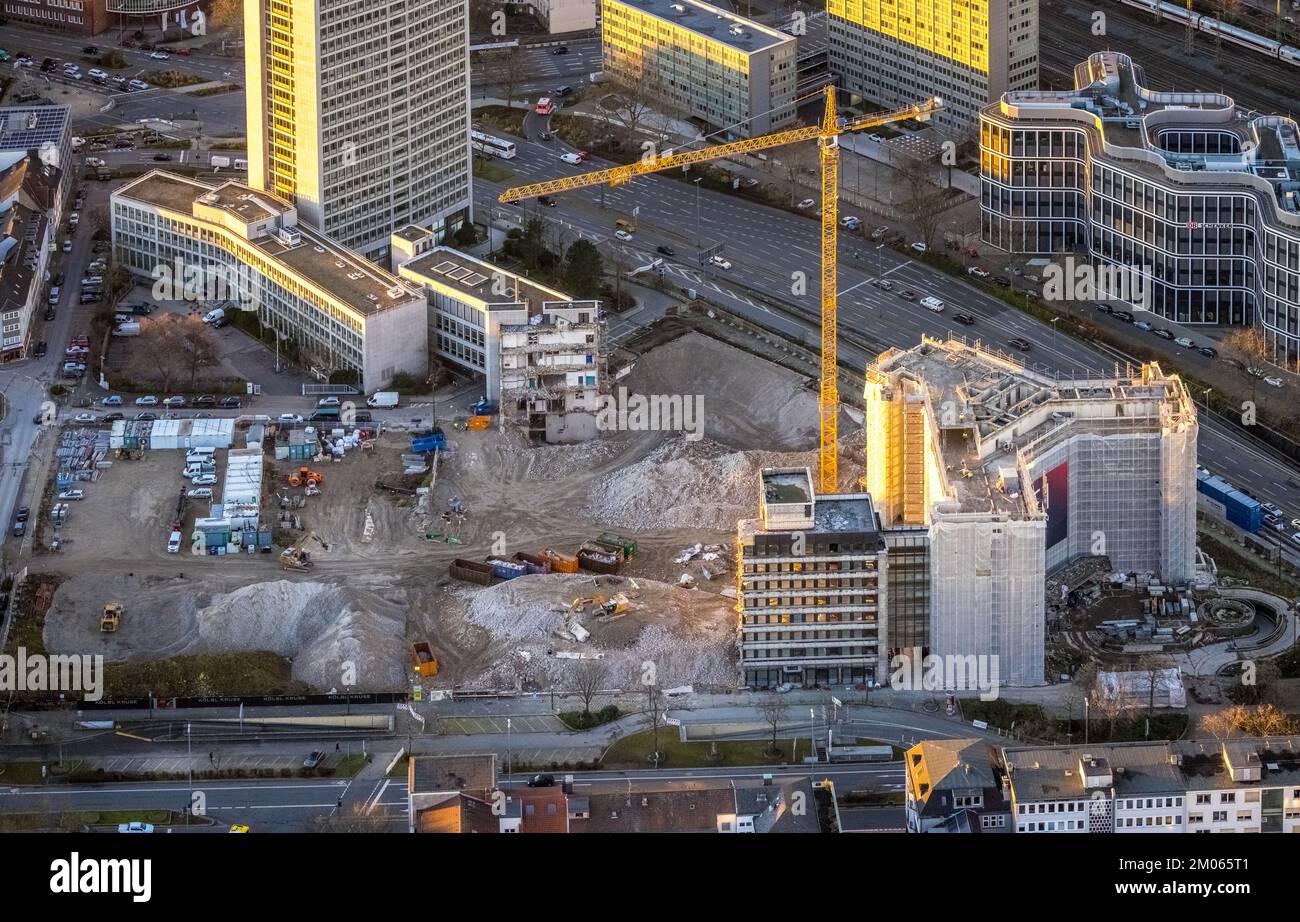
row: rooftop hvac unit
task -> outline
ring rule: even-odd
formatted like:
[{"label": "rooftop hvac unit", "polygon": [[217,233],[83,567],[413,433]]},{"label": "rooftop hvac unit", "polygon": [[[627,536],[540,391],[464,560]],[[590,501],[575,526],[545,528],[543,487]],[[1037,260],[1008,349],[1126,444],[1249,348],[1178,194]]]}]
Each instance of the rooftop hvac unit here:
[{"label": "rooftop hvac unit", "polygon": [[281,242],[288,246],[295,246],[301,244],[301,233],[296,227],[283,227],[279,229],[279,238]]},{"label": "rooftop hvac unit", "polygon": [[392,299],[396,299],[402,296],[405,290],[400,286],[394,286],[389,288],[387,292],[388,296]]}]

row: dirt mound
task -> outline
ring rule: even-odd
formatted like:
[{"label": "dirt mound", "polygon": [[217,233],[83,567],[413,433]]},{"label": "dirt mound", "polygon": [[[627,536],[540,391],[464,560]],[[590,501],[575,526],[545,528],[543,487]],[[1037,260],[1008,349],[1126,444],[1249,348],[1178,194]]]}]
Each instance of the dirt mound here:
[{"label": "dirt mound", "polygon": [[[181,577],[138,579],[126,575],[112,580],[68,580],[56,594],[45,623],[44,638],[48,650],[67,653],[102,653],[110,660],[146,659],[196,653],[265,650],[293,658],[292,677],[322,690],[343,689],[351,678],[357,691],[401,688],[403,675],[405,612],[403,605],[364,588],[322,581],[274,580],[230,586],[230,591],[204,591],[193,581]],[[120,631],[114,634],[100,634],[97,617],[105,600],[123,600],[126,610]]]},{"label": "dirt mound", "polygon": [[780,451],[802,451],[817,447],[819,421],[818,396],[809,379],[705,335],[693,331],[645,353],[622,384],[630,394],[669,394],[702,395],[703,433],[710,440],[735,449],[768,449]]}]

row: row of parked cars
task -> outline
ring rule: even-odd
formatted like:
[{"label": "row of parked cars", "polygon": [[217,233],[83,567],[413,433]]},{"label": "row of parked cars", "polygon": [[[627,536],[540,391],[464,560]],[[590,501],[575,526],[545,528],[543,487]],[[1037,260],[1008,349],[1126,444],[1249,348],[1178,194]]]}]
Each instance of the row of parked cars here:
[{"label": "row of parked cars", "polygon": [[[220,407],[224,409],[238,409],[242,407],[242,399],[237,396],[230,396],[219,399],[214,395],[207,394],[193,398],[192,405],[188,398],[182,395],[173,395],[161,401],[154,395],[144,395],[134,399],[134,405],[142,407],[162,406],[173,409],[191,405],[195,407]],[[107,407],[119,407],[124,405],[124,398],[120,395],[108,395],[101,400],[101,405]]]},{"label": "row of parked cars", "polygon": [[[1107,313],[1123,322],[1132,324],[1135,328],[1172,342],[1185,349],[1192,350],[1209,359],[1221,359],[1216,347],[1204,344],[1199,345],[1188,336],[1177,336],[1170,330],[1156,326],[1153,322],[1145,320],[1136,320],[1131,312],[1115,309],[1108,305],[1098,304],[1097,310]],[[1225,356],[1222,361],[1246,372],[1272,386],[1279,389],[1285,387],[1285,382],[1278,376],[1269,375],[1264,369],[1252,366],[1247,366],[1239,360]]]}]

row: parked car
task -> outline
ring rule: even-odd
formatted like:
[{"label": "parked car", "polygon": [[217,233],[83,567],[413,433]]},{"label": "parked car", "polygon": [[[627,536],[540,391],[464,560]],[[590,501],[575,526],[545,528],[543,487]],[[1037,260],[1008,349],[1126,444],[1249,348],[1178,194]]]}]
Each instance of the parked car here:
[{"label": "parked car", "polygon": [[104,422],[112,422],[125,419],[125,415],[121,412],[112,412],[107,414],[102,418]]},{"label": "parked car", "polygon": [[1218,352],[1214,347],[1206,346],[1202,346],[1197,349],[1198,353],[1205,357],[1213,359],[1218,357]]},{"label": "parked car", "polygon": [[13,526],[12,533],[14,537],[22,537],[25,533],[25,522],[20,520],[15,522]]},{"label": "parked car", "polygon": [[1150,322],[1144,320],[1142,321],[1137,321],[1134,325],[1137,329],[1145,331],[1150,331],[1154,328]]},{"label": "parked car", "polygon": [[227,409],[238,409],[242,407],[242,400],[238,397],[232,396],[221,399],[221,407]]},{"label": "parked car", "polygon": [[105,71],[95,68],[93,68],[88,71],[88,75],[92,78],[99,80],[105,79],[109,76]]},{"label": "parked car", "polygon": [[284,425],[290,425],[301,424],[303,421],[303,416],[296,414],[282,414],[277,417],[277,423]]},{"label": "parked car", "polygon": [[1022,338],[1016,338],[1009,341],[1011,347],[1023,352],[1028,352],[1031,348],[1031,344],[1026,340]]},{"label": "parked car", "polygon": [[158,153],[153,155],[152,160],[159,162],[171,161],[173,159],[171,155],[166,153]]},{"label": "parked car", "polygon": [[336,407],[340,406],[340,401],[338,397],[334,396],[327,396],[319,399],[317,403],[317,407]]},{"label": "parked car", "polygon": [[69,489],[59,492],[58,499],[62,501],[78,501],[84,498],[85,494],[83,489]]},{"label": "parked car", "polygon": [[1154,335],[1163,339],[1170,340],[1174,339],[1173,333],[1167,329],[1162,328],[1160,329],[1156,329],[1152,331]]},{"label": "parked car", "polygon": [[917,241],[910,244],[910,248],[915,252],[924,254],[928,251],[928,247],[925,243]]},{"label": "parked car", "polygon": [[881,225],[871,232],[871,239],[878,240],[882,238],[889,232],[890,228],[886,225]]},{"label": "parked car", "polygon": [[165,400],[163,405],[169,408],[177,408],[185,406],[187,399],[181,395],[174,395],[169,397]]},{"label": "parked car", "polygon": [[1285,386],[1283,381],[1280,377],[1270,376],[1263,379],[1266,383],[1275,388],[1282,388]]},{"label": "parked car", "polygon": [[138,397],[133,402],[137,406],[156,406],[159,404],[159,400],[156,396],[150,395]]},{"label": "parked car", "polygon": [[1114,311],[1112,316],[1121,321],[1130,324],[1134,322],[1134,316],[1130,312],[1124,311]]},{"label": "parked car", "polygon": [[976,324],[976,319],[973,315],[966,313],[955,313],[953,316],[953,320],[958,323],[963,325],[970,326]]},{"label": "parked car", "polygon": [[111,395],[104,397],[101,401],[101,405],[107,407],[117,407],[123,405],[123,398],[119,395]]},{"label": "parked car", "polygon": [[303,762],[303,767],[310,769],[318,767],[325,757],[325,753],[320,750],[313,750]]},{"label": "parked car", "polygon": [[198,396],[193,402],[194,407],[211,407],[216,405],[216,399],[214,395],[207,394]]},{"label": "parked car", "polygon": [[547,774],[535,774],[527,782],[527,786],[533,788],[538,788],[551,787],[555,785],[555,779],[553,775]]},{"label": "parked car", "polygon": [[1011,279],[1005,276],[997,275],[992,277],[991,281],[995,284],[1004,287],[1011,287],[1012,284]]},{"label": "parked car", "polygon": [[968,274],[982,279],[989,278],[991,274],[989,271],[980,266],[972,266],[967,269]]},{"label": "parked car", "polygon": [[95,413],[84,412],[74,416],[74,421],[78,423],[90,423],[98,421],[99,418]]},{"label": "parked car", "polygon": [[1185,348],[1194,348],[1194,342],[1189,337],[1183,336],[1175,339],[1176,344]]},{"label": "parked car", "polygon": [[37,343],[35,350],[35,357],[39,358],[44,357],[47,353],[48,348],[46,341],[41,341]]},{"label": "parked car", "polygon": [[135,419],[138,421],[154,421],[158,419],[157,413],[144,412],[136,414]]},{"label": "parked car", "polygon": [[154,833],[154,826],[148,823],[137,821],[126,823],[118,825],[118,833]]},{"label": "parked car", "polygon": [[816,203],[813,199],[807,198],[800,201],[797,207],[802,210],[805,210],[813,207]]},{"label": "parked car", "polygon": [[47,322],[55,320],[57,315],[54,308],[48,308],[43,315],[43,319]]},{"label": "parked car", "polygon": [[203,473],[191,477],[191,483],[195,486],[211,486],[216,484],[218,479],[216,475],[211,473]]},{"label": "parked car", "polygon": [[200,487],[189,490],[186,494],[188,498],[211,498],[213,495],[213,489],[210,487]]}]

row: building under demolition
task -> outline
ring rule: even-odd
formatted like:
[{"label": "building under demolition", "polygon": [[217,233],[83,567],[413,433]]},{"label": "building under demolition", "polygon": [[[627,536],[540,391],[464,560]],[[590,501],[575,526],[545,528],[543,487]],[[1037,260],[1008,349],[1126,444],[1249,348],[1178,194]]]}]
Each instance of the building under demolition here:
[{"label": "building under demolition", "polygon": [[740,664],[746,686],[771,687],[787,683],[809,685],[871,684],[884,678],[880,666],[885,578],[885,545],[869,494],[816,495],[808,468],[767,468],[760,474],[759,519],[738,522],[737,553]]},{"label": "building under demolition", "polygon": [[1107,555],[1117,571],[1157,573],[1170,586],[1184,583],[1195,574],[1196,412],[1183,382],[1150,363],[1128,376],[1059,379],[1027,368],[1010,357],[959,341],[926,338],[912,350],[888,350],[868,369],[866,389],[866,486],[877,507],[891,558],[896,547],[907,560],[907,578],[915,582],[928,573],[928,614],[912,611],[886,636],[889,650],[919,646],[938,656],[997,655],[1004,684],[1029,685],[1044,682],[1045,575],[1082,555]]}]

